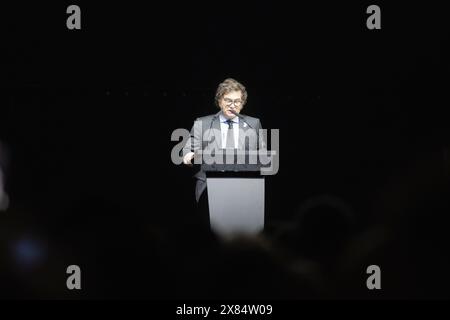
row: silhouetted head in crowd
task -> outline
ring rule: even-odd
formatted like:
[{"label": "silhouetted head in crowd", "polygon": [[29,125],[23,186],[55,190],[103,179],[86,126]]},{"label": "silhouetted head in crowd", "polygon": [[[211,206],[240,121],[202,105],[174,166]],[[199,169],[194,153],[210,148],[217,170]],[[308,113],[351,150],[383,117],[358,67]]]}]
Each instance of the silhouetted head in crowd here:
[{"label": "silhouetted head in crowd", "polygon": [[330,264],[338,257],[346,243],[354,232],[355,222],[355,216],[352,208],[341,199],[335,196],[327,195],[322,195],[309,199],[301,204],[290,223],[276,232],[275,238],[299,255],[316,261],[325,264]]}]

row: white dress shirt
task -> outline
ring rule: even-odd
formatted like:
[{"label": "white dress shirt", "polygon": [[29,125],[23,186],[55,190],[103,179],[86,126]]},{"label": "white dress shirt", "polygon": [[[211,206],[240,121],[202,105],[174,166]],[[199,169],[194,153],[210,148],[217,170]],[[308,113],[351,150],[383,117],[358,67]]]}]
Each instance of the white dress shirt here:
[{"label": "white dress shirt", "polygon": [[[222,148],[225,149],[227,144],[227,135],[229,124],[228,126],[227,120],[229,119],[225,118],[221,113],[219,116],[221,132]],[[237,116],[232,119],[233,123],[234,143],[235,148],[239,147],[238,146],[239,132],[239,116],[238,118]]]}]

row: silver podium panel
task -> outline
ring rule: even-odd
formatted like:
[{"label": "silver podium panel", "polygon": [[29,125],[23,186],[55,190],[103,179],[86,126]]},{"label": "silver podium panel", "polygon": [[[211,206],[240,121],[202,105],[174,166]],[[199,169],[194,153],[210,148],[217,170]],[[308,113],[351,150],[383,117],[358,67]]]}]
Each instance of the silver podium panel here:
[{"label": "silver podium panel", "polygon": [[207,182],[210,222],[212,231],[221,236],[249,235],[256,234],[264,230],[264,186],[265,181],[264,178],[219,177],[208,177]]}]

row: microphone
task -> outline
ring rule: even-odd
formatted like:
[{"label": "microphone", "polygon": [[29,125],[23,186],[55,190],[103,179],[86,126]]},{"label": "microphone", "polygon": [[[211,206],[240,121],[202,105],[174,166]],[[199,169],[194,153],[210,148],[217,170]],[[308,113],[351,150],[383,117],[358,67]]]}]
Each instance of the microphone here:
[{"label": "microphone", "polygon": [[248,126],[252,129],[254,128],[246,121],[245,117],[241,115],[232,109],[230,109],[231,113],[232,113],[238,117],[246,123],[247,123]]}]

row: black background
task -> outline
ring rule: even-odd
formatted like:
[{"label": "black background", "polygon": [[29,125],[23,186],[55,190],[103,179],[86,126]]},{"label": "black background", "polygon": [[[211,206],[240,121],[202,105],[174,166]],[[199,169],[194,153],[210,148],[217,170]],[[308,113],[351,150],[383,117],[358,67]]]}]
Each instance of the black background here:
[{"label": "black background", "polygon": [[[202,273],[192,266],[192,260],[202,266],[201,252],[211,243],[195,242],[191,222],[195,208],[192,170],[171,163],[171,132],[177,128],[190,128],[195,117],[217,112],[213,103],[217,84],[231,76],[246,85],[250,97],[243,113],[260,118],[265,129],[280,129],[280,171],[266,182],[266,219],[270,231],[283,224],[289,225],[305,202],[322,194],[340,198],[353,213],[352,235],[379,231],[394,235],[368,264],[385,264],[386,297],[448,297],[444,270],[448,263],[445,245],[448,168],[447,96],[449,81],[449,35],[444,8],[427,3],[382,4],[382,30],[366,29],[366,7],[373,3],[347,4],[318,1],[313,4],[260,1],[243,3],[226,2],[194,3],[81,3],[82,29],[74,32],[66,29],[66,7],[73,3],[43,4],[18,4],[3,10],[1,52],[2,100],[0,122],[1,139],[9,151],[7,190],[12,201],[9,210],[0,216],[3,248],[1,273],[4,297],[58,298],[85,297],[195,297],[193,282],[179,279],[202,277]],[[24,237],[44,246],[43,260],[31,269],[20,270],[9,247]],[[84,272],[85,289],[77,293],[65,290],[65,266],[79,264]],[[365,270],[360,268],[351,278],[365,286]],[[318,220],[316,235],[333,227],[325,220]],[[351,296],[360,291],[344,285],[338,287]],[[310,251],[322,249],[314,240]]]}]

